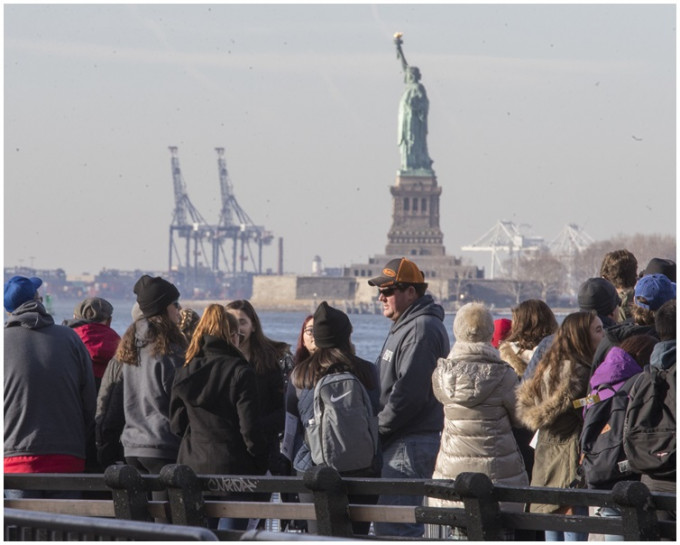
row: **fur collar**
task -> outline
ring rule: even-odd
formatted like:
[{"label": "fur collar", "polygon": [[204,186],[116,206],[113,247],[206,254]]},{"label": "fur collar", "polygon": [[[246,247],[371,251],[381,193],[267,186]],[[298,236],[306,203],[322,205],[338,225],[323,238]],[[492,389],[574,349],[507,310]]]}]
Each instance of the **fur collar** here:
[{"label": "fur collar", "polygon": [[[522,377],[526,369],[528,362],[519,355],[517,349],[516,344],[514,343],[503,342],[499,347],[500,357],[513,368],[518,376]],[[533,351],[524,351],[523,354],[533,354]]]},{"label": "fur collar", "polygon": [[[567,360],[563,360],[559,370],[559,377],[556,387],[550,391],[548,384],[548,373],[544,372],[540,376],[536,375],[529,380],[523,382],[517,392],[517,410],[519,418],[529,429],[534,430],[550,425],[561,415],[573,409],[573,400],[580,398],[586,393],[590,370],[588,366]],[[541,384],[539,395],[535,397],[529,387],[537,381]]]}]

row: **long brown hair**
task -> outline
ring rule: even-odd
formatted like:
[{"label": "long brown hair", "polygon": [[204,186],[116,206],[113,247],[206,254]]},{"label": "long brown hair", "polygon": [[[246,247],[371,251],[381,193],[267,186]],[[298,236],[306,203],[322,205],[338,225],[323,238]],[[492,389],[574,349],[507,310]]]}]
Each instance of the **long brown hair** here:
[{"label": "long brown hair", "polygon": [[200,352],[203,344],[203,335],[209,335],[214,336],[219,338],[232,345],[231,336],[231,331],[227,317],[227,311],[221,304],[211,304],[205,310],[194,331],[191,341],[187,350],[184,365],[188,365],[191,360]]},{"label": "long brown hair", "polygon": [[[179,348],[183,352],[187,345],[186,339],[176,324],[165,313],[147,318],[148,328],[145,339],[140,339],[152,344],[152,356],[163,356],[176,353]],[[119,361],[126,364],[137,365],[139,358],[139,348],[137,342],[137,321],[135,321],[126,330],[118,346],[115,357]]]},{"label": "long brown hair", "polygon": [[595,350],[592,346],[590,334],[590,326],[598,316],[595,310],[584,312],[577,312],[567,315],[558,330],[552,343],[539,363],[535,373],[531,380],[530,389],[536,396],[540,398],[543,373],[548,373],[548,388],[552,391],[557,385],[559,378],[559,370],[565,360],[569,360],[573,363],[590,367]]},{"label": "long brown hair", "polygon": [[287,343],[275,341],[268,338],[263,332],[260,320],[251,303],[247,300],[234,300],[226,305],[226,309],[239,310],[244,312],[251,321],[253,329],[249,339],[249,346],[250,356],[249,361],[254,367],[257,374],[262,375],[275,371],[282,372],[278,362],[289,350],[290,346]]},{"label": "long brown hair", "polygon": [[554,315],[550,308],[544,301],[537,299],[530,299],[520,303],[518,306],[512,309],[512,323],[510,332],[505,342],[515,342],[521,350],[531,350],[536,347],[543,338],[554,333],[558,328],[558,324]]},{"label": "long brown hair", "polygon": [[628,337],[621,342],[620,348],[632,356],[641,368],[650,363],[650,358],[654,347],[659,340],[656,338],[648,334],[640,334]]},{"label": "long brown hair", "polygon": [[376,386],[369,371],[370,364],[362,365],[354,354],[353,347],[348,339],[348,345],[329,348],[319,348],[310,356],[295,366],[291,375],[291,381],[296,388],[307,389],[312,389],[321,377],[331,372],[349,372],[355,375],[369,391]]},{"label": "long brown hair", "polygon": [[180,318],[179,327],[182,332],[185,336],[188,342],[190,342],[193,334],[198,323],[200,319],[200,316],[197,312],[190,308],[182,308],[180,311]]}]

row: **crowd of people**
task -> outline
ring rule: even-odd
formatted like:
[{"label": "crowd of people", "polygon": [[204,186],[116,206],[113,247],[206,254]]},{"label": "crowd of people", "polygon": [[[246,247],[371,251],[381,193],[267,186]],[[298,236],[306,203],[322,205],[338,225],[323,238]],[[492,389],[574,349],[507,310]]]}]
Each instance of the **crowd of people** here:
[{"label": "crowd of people", "polygon": [[[585,413],[604,383],[615,393],[626,381],[652,367],[675,370],[675,262],[655,257],[640,273],[634,255],[624,249],[606,254],[598,277],[587,279],[578,289],[579,310],[558,321],[547,302],[531,298],[513,307],[511,319],[497,319],[483,303],[467,303],[456,312],[452,348],[444,324],[444,310],[428,292],[424,275],[414,262],[402,257],[389,261],[378,276],[369,280],[392,326],[374,364],[357,357],[351,340],[352,326],[348,315],[324,302],[302,322],[296,347],[266,337],[255,309],[247,299],[209,305],[201,314],[181,307],[179,290],[165,278],[142,275],[132,288],[136,298],[129,326],[121,338],[110,326],[114,307],[97,296],[78,303],[73,318],[58,326],[42,304],[40,278],[13,276],[4,286],[5,325],[4,348],[5,473],[64,473],[101,472],[111,464],[126,463],[146,474],[158,474],[166,464],[188,464],[197,474],[302,475],[314,466],[308,435],[314,416],[315,386],[327,375],[346,372],[356,377],[368,396],[379,434],[379,457],[367,467],[346,475],[387,478],[454,479],[462,472],[485,472],[494,483],[564,488],[590,486],[583,478],[580,439]],[[374,495],[349,498],[353,504],[456,506],[456,502],[413,495]],[[372,529],[377,536],[423,537],[423,524],[375,522]],[[514,503],[503,507],[507,510],[588,515],[587,508],[564,505]],[[576,532],[526,533],[507,529],[506,539],[585,540],[588,534]],[[675,472],[671,475],[632,474],[654,491],[675,491]],[[74,492],[5,490],[5,497],[74,497]],[[246,530],[250,520],[222,518],[208,522],[214,528]],[[268,501],[269,495],[236,491],[231,498],[246,501]],[[591,509],[591,516],[621,516],[613,507]],[[370,523],[353,523],[354,534],[369,534]],[[451,527],[449,538],[466,539],[465,528]],[[289,521],[311,532],[317,531],[314,521]],[[285,496],[284,501],[311,501],[311,495]],[[661,514],[674,521],[675,511]],[[153,499],[166,499],[159,490]]]}]

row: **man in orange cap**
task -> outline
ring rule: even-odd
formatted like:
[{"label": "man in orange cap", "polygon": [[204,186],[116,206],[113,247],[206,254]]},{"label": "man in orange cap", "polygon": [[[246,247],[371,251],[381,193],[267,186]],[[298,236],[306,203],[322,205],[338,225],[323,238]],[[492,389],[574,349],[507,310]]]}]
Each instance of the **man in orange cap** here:
[{"label": "man in orange cap", "polygon": [[[422,271],[412,262],[405,258],[396,258],[387,263],[379,276],[368,280],[369,284],[378,288],[378,298],[383,306],[383,315],[390,319],[393,323],[377,363],[380,374],[380,396],[379,429],[383,451],[382,478],[431,478],[440,442],[440,435],[443,425],[443,407],[433,394],[431,378],[439,357],[446,357],[450,348],[450,341],[443,323],[445,314],[443,308],[435,302],[431,295],[426,294],[427,286]],[[401,536],[422,537],[425,527],[421,524],[391,523],[375,523],[376,534],[382,536]],[[422,505],[423,496],[381,496],[379,503],[389,505]]]}]

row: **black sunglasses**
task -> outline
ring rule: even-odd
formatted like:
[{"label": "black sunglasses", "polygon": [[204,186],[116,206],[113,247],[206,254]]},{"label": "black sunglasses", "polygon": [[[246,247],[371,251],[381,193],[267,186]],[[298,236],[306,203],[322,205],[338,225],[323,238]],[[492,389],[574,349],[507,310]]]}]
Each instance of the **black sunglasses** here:
[{"label": "black sunglasses", "polygon": [[399,284],[394,286],[387,288],[378,289],[379,296],[382,295],[386,297],[389,297],[393,295],[395,291],[403,291],[407,288],[404,286]]}]

